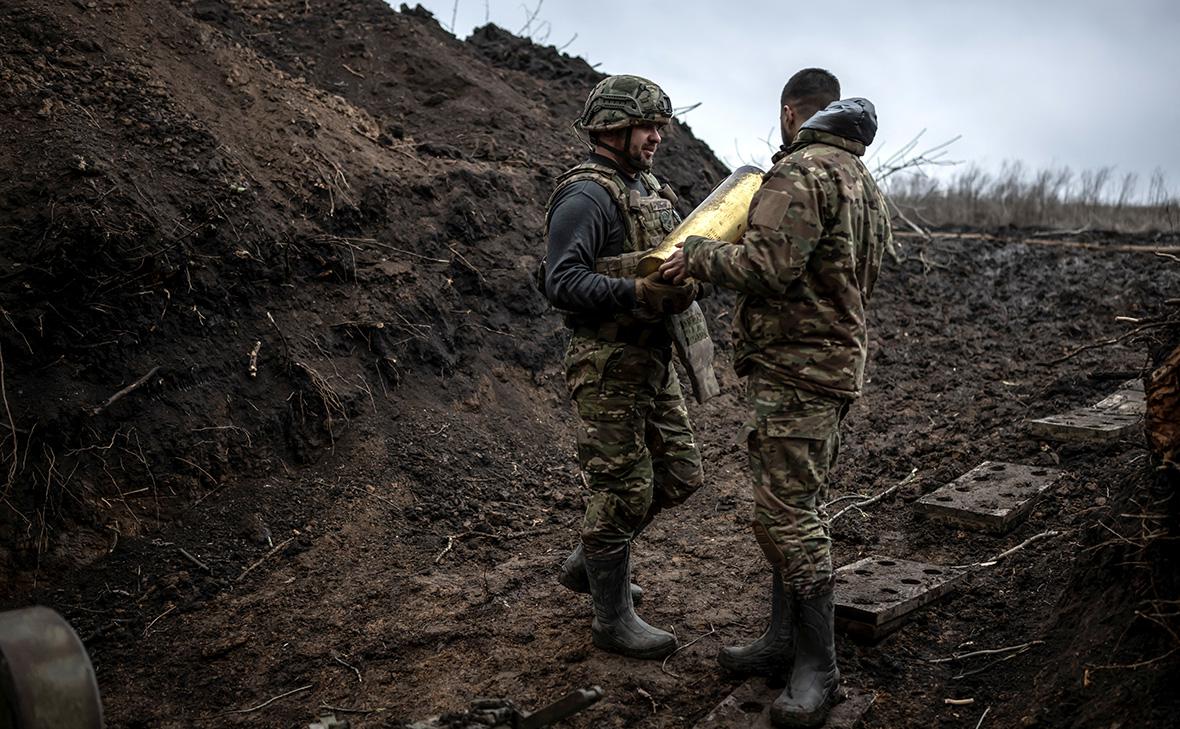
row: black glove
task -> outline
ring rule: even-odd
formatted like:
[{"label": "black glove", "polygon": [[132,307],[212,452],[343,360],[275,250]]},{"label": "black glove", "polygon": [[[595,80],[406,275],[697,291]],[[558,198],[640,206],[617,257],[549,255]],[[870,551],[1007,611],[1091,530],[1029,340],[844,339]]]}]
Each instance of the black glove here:
[{"label": "black glove", "polygon": [[657,272],[646,277],[636,279],[635,292],[640,308],[652,313],[666,316],[680,313],[688,309],[696,298],[698,291],[696,282],[690,281],[677,285],[664,283]]}]

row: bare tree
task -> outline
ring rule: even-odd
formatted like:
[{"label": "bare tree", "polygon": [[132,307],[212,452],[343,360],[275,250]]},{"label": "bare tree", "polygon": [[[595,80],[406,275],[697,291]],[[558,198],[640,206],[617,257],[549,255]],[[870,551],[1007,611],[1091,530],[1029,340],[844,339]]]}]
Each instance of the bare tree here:
[{"label": "bare tree", "polygon": [[538,0],[537,4],[531,11],[527,5],[522,4],[522,8],[526,16],[525,24],[517,31],[516,35],[523,37],[532,37],[534,32],[533,25],[536,21],[543,4],[543,0]]}]

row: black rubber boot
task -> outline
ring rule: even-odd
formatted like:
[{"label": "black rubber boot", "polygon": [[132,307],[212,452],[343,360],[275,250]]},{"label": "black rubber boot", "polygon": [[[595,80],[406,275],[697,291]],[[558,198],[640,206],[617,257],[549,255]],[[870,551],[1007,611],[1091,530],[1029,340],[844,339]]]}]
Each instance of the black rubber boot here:
[{"label": "black rubber boot", "polygon": [[[559,583],[571,591],[584,594],[590,594],[590,585],[586,570],[586,564],[582,545],[580,543],[563,562],[559,576]],[[632,583],[630,587],[633,604],[637,605],[641,603],[644,591],[637,585]]]},{"label": "black rubber boot", "polygon": [[770,622],[762,635],[750,644],[732,647],[723,647],[717,657],[719,665],[728,672],[744,675],[778,675],[786,672],[791,666],[793,635],[791,623],[792,612],[790,602],[793,596],[785,591],[780,569],[773,569]]},{"label": "black rubber boot", "polygon": [[673,635],[649,625],[636,615],[631,597],[629,577],[629,548],[625,548],[619,553],[606,558],[585,558],[594,611],[592,626],[593,644],[604,650],[626,656],[647,659],[661,658],[675,651],[677,641]]},{"label": "black rubber boot", "polygon": [[840,685],[840,673],[836,663],[834,632],[834,594],[830,592],[808,599],[794,598],[795,653],[791,675],[786,688],[771,707],[771,717],[773,725],[783,727],[819,727],[823,725],[832,707],[844,698]]}]

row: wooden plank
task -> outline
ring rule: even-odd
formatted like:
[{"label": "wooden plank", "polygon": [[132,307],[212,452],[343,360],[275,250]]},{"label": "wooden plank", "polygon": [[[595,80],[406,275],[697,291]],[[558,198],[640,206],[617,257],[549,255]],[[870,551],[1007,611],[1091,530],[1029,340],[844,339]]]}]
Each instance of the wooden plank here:
[{"label": "wooden plank", "polygon": [[932,518],[978,529],[999,533],[1010,531],[1025,518],[1041,495],[1063,475],[1059,470],[1019,464],[986,461],[960,477],[918,500],[915,508]]}]

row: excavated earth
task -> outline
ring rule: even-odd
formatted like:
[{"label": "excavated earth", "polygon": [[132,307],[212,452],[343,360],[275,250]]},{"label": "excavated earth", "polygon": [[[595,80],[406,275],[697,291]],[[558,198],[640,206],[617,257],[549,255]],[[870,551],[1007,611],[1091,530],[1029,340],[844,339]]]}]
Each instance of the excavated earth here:
[{"label": "excavated earth", "polygon": [[[568,727],[690,727],[737,686],[712,660],[719,645],[755,636],[766,613],[768,571],[746,525],[752,505],[737,434],[746,416],[726,337],[732,297],[710,300],[723,395],[692,410],[708,470],[707,486],[680,510],[664,515],[636,545],[636,579],[647,589],[644,617],[694,643],[662,665],[605,655],[589,645],[589,601],[555,586],[556,567],[574,542],[583,501],[560,362],[565,337],[559,318],[528,284],[541,247],[544,203],[555,175],[583,154],[568,126],[598,74],[587,64],[488,26],[459,42],[421,9],[395,11],[377,0],[72,0],[8,0],[0,11],[0,307],[0,388],[3,392],[0,608],[50,604],[76,625],[94,661],[111,727],[305,726],[326,706],[360,727],[394,727],[495,695],[532,709],[577,687],[601,684],[607,696]],[[1060,445],[1031,436],[1026,420],[1093,403],[1143,371],[1146,351],[1136,337],[1085,350],[1161,314],[1180,287],[1180,265],[1121,245],[1149,241],[1091,234],[1092,249],[1030,242],[1017,230],[990,238],[907,239],[885,268],[871,310],[874,339],[866,396],[852,407],[832,496],[879,493],[914,472],[904,488],[834,525],[836,562],[880,554],[954,565],[984,561],[1040,533],[1058,531],[985,568],[876,646],[839,641],[847,682],[879,694],[866,727],[973,726],[1017,727],[1171,727],[1179,710],[1175,558],[1140,436],[1103,445]],[[991,537],[922,519],[912,508],[916,499],[988,459],[1062,468],[1066,476],[1015,532]],[[727,174],[724,165],[682,124],[662,147],[656,171],[678,190],[685,213]],[[1027,650],[947,661],[951,654],[1028,644]]]}]

